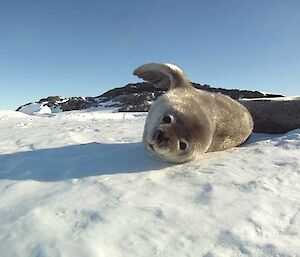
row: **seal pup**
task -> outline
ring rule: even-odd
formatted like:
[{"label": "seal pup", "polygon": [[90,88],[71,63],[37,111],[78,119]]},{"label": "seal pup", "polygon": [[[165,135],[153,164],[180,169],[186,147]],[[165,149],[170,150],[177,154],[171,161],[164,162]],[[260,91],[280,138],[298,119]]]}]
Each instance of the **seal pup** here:
[{"label": "seal pup", "polygon": [[143,141],[147,149],[155,156],[165,161],[176,163],[184,163],[192,160],[206,152],[219,151],[240,145],[250,136],[253,128],[253,120],[248,110],[236,101],[229,97],[219,93],[214,93],[208,92],[194,88],[187,77],[180,68],[172,64],[150,63],[141,66],[134,70],[133,74],[153,84],[157,87],[169,89],[167,93],[159,97],[152,105],[149,110],[144,129],[143,136]]}]

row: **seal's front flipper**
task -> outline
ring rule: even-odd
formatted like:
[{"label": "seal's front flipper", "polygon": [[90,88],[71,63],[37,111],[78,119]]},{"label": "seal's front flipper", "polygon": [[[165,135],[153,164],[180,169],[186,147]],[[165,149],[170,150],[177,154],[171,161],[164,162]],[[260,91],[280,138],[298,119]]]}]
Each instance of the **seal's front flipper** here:
[{"label": "seal's front flipper", "polygon": [[150,63],[141,66],[134,70],[133,74],[143,79],[148,82],[152,83],[156,87],[168,89],[183,87],[187,87],[191,86],[190,81],[180,68],[175,65],[171,64],[155,63]]}]

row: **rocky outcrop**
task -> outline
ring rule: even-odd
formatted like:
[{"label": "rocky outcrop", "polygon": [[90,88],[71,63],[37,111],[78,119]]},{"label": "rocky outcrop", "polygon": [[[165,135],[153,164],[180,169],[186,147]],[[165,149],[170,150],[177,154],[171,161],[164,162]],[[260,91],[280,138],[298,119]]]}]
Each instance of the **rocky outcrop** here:
[{"label": "rocky outcrop", "polygon": [[250,112],[253,118],[254,122],[254,132],[261,133],[285,133],[291,130],[295,129],[300,128],[300,97],[286,97],[282,98],[265,99],[239,100]]},{"label": "rocky outcrop", "polygon": [[251,98],[267,98],[282,97],[282,95],[276,94],[262,93],[258,91],[243,90],[235,89],[227,89],[211,87],[212,86],[206,85],[207,84],[202,85],[195,83],[192,82],[193,86],[199,89],[211,92],[220,93],[227,95],[234,99]]},{"label": "rocky outcrop", "polygon": [[97,98],[93,97],[71,97],[67,98],[56,96],[49,96],[51,97],[44,98],[39,100],[38,103],[43,103],[50,107],[51,109],[55,108],[59,108],[63,111],[80,110],[98,106],[98,103]]},{"label": "rocky outcrop", "polygon": [[[108,91],[100,96],[114,102],[120,103],[120,112],[131,112],[148,111],[152,102],[158,97],[166,92],[166,90],[161,88],[157,88],[150,84],[146,82],[140,83],[133,83],[129,84],[124,87],[116,88]],[[269,94],[264,94],[260,92],[256,91],[245,90],[231,89],[216,88],[208,85],[202,85],[192,82],[193,86],[199,89],[212,92],[219,92],[229,96],[234,99],[249,98],[260,98],[279,97],[283,95]]]},{"label": "rocky outcrop", "polygon": [[[48,96],[50,97],[40,99],[39,101],[35,102],[44,106],[48,106],[52,111],[53,112],[63,111],[80,110],[87,109],[93,107],[98,107],[99,105],[102,101],[106,102],[106,99],[102,99],[99,97],[68,97],[52,96]],[[22,111],[22,108],[23,110],[25,106],[31,105],[33,103],[28,103],[26,104],[21,106],[16,109],[16,111]]]},{"label": "rocky outcrop", "polygon": [[[110,90],[99,96],[93,97],[69,97],[51,96],[41,99],[37,102],[27,104],[19,107],[16,111],[22,111],[31,114],[38,114],[65,111],[88,109],[89,108],[113,108],[114,111],[123,112],[148,112],[152,102],[158,97],[166,92],[166,89],[157,88],[146,82],[140,83],[132,83],[125,86]],[[241,102],[251,113],[254,120],[254,131],[266,133],[284,133],[293,129],[300,128],[300,98],[281,98],[281,95],[270,94],[266,94],[256,91],[232,89],[215,88],[208,85],[201,85],[196,83],[192,83],[196,88],[212,92],[219,92],[229,96]]]},{"label": "rocky outcrop", "polygon": [[157,88],[150,84],[146,82],[143,82],[139,83],[132,83],[125,85],[127,86],[112,89],[106,92],[99,97],[104,97],[112,99],[121,95],[135,94],[139,94],[149,92],[147,93],[153,94],[157,97],[162,94],[165,93],[166,90],[159,88]]},{"label": "rocky outcrop", "polygon": [[[117,107],[119,112],[147,112],[149,109],[152,102],[158,97],[167,91],[164,89],[155,87],[151,84],[144,82],[139,83],[132,83],[125,85],[127,86],[112,89],[99,96],[93,97],[70,97],[50,96],[46,98],[40,99],[37,103],[48,106],[53,112],[62,111],[66,111],[87,109],[93,107]],[[215,88],[208,85],[201,85],[196,83],[192,83],[196,88],[212,92],[219,92],[228,95],[234,99],[249,98],[262,98],[274,96],[281,96],[277,95],[264,94],[257,91],[231,89]],[[24,105],[18,108],[17,111],[20,111]]]}]

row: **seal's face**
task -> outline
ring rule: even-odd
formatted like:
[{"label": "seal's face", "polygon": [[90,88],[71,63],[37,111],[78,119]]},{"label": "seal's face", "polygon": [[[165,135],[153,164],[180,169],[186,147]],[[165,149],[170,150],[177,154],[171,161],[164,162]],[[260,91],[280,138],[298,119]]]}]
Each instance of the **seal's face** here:
[{"label": "seal's face", "polygon": [[157,101],[152,107],[147,119],[144,132],[144,141],[148,150],[154,155],[162,159],[170,162],[181,163],[189,161],[195,158],[195,153],[199,153],[201,150],[201,144],[207,142],[202,142],[201,137],[203,137],[201,126],[201,122],[191,114],[181,113],[171,107],[167,108],[168,104],[162,105],[162,101]]},{"label": "seal's face", "polygon": [[193,147],[192,142],[189,141],[189,134],[187,130],[183,126],[179,126],[180,120],[175,116],[171,114],[165,114],[160,117],[160,121],[154,129],[150,133],[147,137],[147,141],[146,145],[150,152],[163,158],[170,161],[183,162],[188,159],[191,154]]}]

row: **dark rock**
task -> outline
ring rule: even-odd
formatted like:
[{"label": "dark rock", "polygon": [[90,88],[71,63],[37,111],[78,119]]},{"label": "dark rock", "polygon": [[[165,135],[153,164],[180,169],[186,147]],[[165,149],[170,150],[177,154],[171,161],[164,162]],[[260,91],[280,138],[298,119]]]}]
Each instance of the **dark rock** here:
[{"label": "dark rock", "polygon": [[281,100],[280,98],[270,100],[266,99],[244,100],[239,100],[250,112],[253,118],[254,122],[254,132],[261,133],[285,133],[291,130],[295,129],[300,128],[300,97],[294,98],[286,98]]},{"label": "dark rock", "polygon": [[85,109],[98,106],[98,102],[93,99],[95,98],[87,97],[89,98],[76,97],[72,97],[68,99],[68,101],[63,102],[59,105],[63,112],[64,111],[79,110]]},{"label": "dark rock", "polygon": [[261,98],[278,97],[282,97],[282,95],[276,94],[266,94],[256,91],[244,90],[232,89],[228,89],[218,88],[212,87],[206,84],[202,85],[195,83],[191,82],[192,84],[195,88],[211,92],[220,93],[227,95],[234,99],[251,98]]},{"label": "dark rock", "polygon": [[62,100],[63,98],[59,96],[48,96],[50,97],[40,99],[38,102],[39,103],[47,102],[52,103],[57,102]]},{"label": "dark rock", "polygon": [[[166,92],[166,89],[154,87],[153,85],[146,82],[141,83],[129,84],[124,87],[121,87],[110,90],[100,96],[100,97],[108,99],[108,100],[118,102],[124,106],[118,110],[120,112],[138,112],[142,111],[147,112],[149,109],[152,101],[153,101],[158,97]],[[208,85],[202,85],[192,82],[193,86],[199,89],[212,92],[219,92],[229,96],[234,99],[249,98],[260,98],[281,96],[283,95],[270,95],[261,93],[257,91],[242,90],[234,89],[225,89],[212,87]]]},{"label": "dark rock", "polygon": [[153,93],[156,97],[166,92],[165,91],[164,89],[157,88],[150,84],[146,82],[143,82],[139,83],[131,83],[126,85],[126,86],[113,89],[106,92],[99,97],[103,97],[111,99],[118,96],[123,95],[131,94],[135,93],[138,94],[147,92],[152,94]]}]

